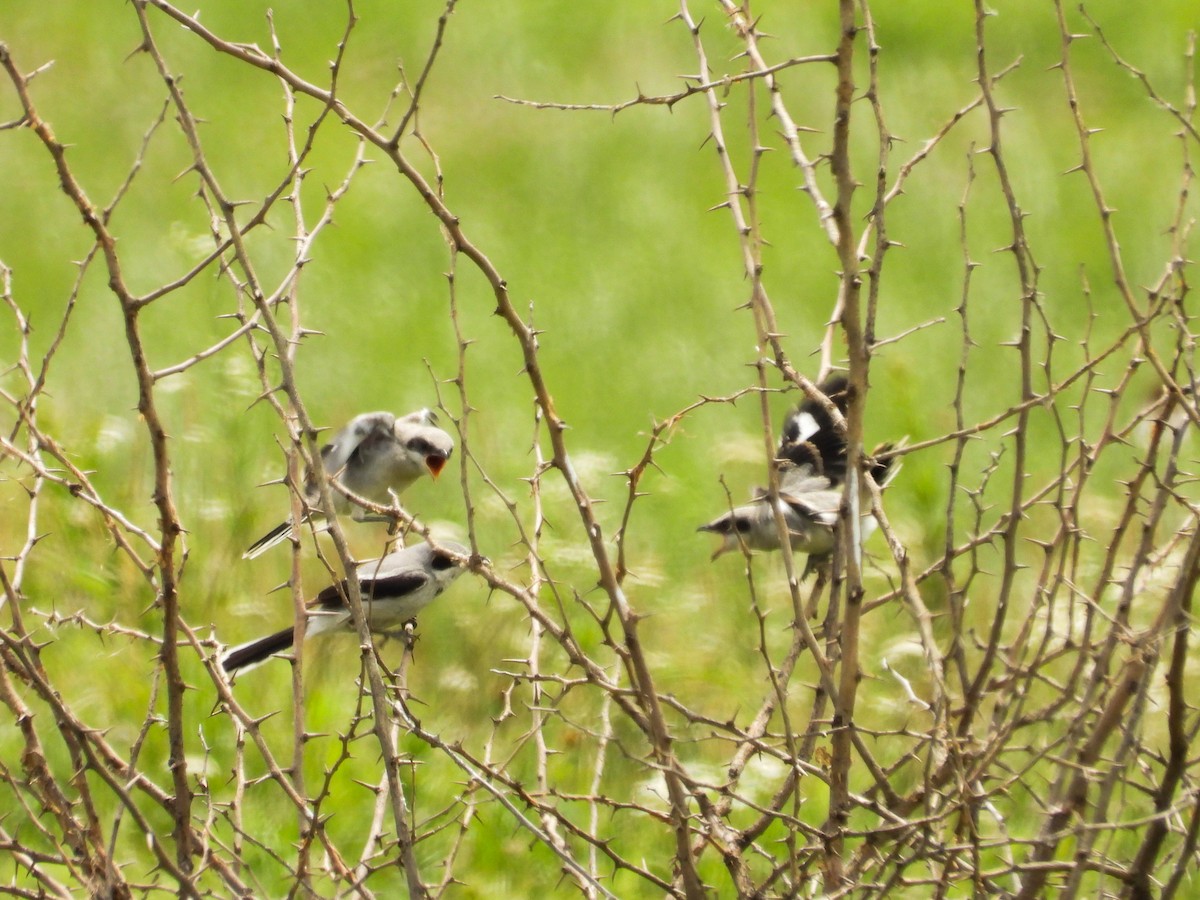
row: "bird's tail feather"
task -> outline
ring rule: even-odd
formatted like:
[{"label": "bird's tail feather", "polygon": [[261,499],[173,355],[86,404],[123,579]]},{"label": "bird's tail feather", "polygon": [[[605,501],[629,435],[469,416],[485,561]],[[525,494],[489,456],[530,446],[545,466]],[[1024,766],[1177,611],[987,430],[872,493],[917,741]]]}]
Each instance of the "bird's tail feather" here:
[{"label": "bird's tail feather", "polygon": [[284,540],[290,535],[292,528],[290,521],[285,521],[254,542],[243,554],[243,559],[253,559]]},{"label": "bird's tail feather", "polygon": [[294,629],[290,627],[273,634],[232,648],[221,659],[221,665],[225,672],[231,674],[260,664],[276,654],[291,648],[293,644]]}]

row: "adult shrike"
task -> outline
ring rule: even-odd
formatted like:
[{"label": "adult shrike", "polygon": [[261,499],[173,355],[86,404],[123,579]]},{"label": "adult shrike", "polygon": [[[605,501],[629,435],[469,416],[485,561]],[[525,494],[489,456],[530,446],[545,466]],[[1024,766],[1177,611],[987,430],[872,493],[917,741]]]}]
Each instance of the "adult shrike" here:
[{"label": "adult shrike", "polygon": [[[351,492],[377,503],[389,503],[389,490],[399,495],[426,472],[436,479],[451,456],[454,446],[452,437],[436,425],[437,418],[430,409],[422,409],[399,418],[387,411],[361,414],[340,430],[320,451],[325,471]],[[286,520],[252,544],[242,557],[253,559],[292,534],[292,523]],[[319,507],[320,491],[313,473],[308,471],[305,480],[306,519],[323,515]],[[335,490],[333,496],[335,509],[338,514],[352,513],[357,520],[365,520],[364,511]]]},{"label": "adult shrike", "polygon": [[[743,546],[750,551],[771,551],[781,549],[780,533],[776,523],[775,509],[782,513],[793,551],[808,554],[811,560],[806,572],[812,568],[812,559],[831,554],[847,470],[846,438],[835,426],[832,417],[822,405],[807,398],[785,420],[778,456],[779,487],[777,503],[773,506],[768,492],[760,489],[749,503],[739,506],[699,527],[699,531],[718,534],[723,539],[711,559]],[[847,402],[847,380],[838,374],[826,380],[818,387],[844,415]],[[864,539],[875,529],[876,521],[869,511],[869,500],[864,492],[861,499],[860,538]],[[883,488],[895,474],[891,459],[873,464],[870,476]],[[891,450],[891,444],[876,449],[876,454]]]},{"label": "adult shrike", "polygon": [[[829,478],[832,487],[838,487],[845,482],[847,462],[847,444],[844,433],[837,428],[830,414],[823,405],[806,396],[796,409],[785,418],[781,435],[781,442],[776,454],[778,460],[787,460],[799,466],[815,466],[816,472]],[[818,385],[818,389],[830,400],[841,415],[845,416],[848,403],[848,379],[840,374],[834,374]],[[870,474],[879,486],[885,485],[896,472],[891,472],[892,459],[888,458],[873,464]],[[890,443],[876,448],[873,455],[877,456],[894,448]]]},{"label": "adult shrike", "polygon": [[[785,418],[776,457],[781,460],[788,460],[798,466],[816,466],[818,474],[826,475],[834,487],[844,482],[846,470],[846,443],[844,435],[837,430],[832,417],[823,405],[806,396],[800,405]],[[844,417],[847,409],[848,383],[846,377],[839,374],[829,377],[817,387]]]},{"label": "adult shrike", "polygon": [[[437,546],[421,543],[392,553],[379,559],[362,563],[355,569],[363,606],[370,630],[384,634],[410,621],[463,572],[470,550],[459,543],[445,542]],[[352,618],[345,598],[349,583],[345,580],[325,588],[308,604],[309,620],[305,637],[341,630],[353,631]],[[221,666],[229,674],[258,664],[293,647],[294,629],[290,627],[267,636],[232,648],[221,657]]]}]

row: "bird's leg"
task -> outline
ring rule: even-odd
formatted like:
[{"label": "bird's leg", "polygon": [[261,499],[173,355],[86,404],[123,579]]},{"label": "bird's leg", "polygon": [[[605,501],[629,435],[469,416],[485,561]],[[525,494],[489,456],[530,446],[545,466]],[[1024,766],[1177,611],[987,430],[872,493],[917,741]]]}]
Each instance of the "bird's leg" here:
[{"label": "bird's leg", "polygon": [[413,650],[418,636],[416,632],[416,627],[417,621],[415,617],[406,621],[396,629],[380,630],[378,633],[386,639],[395,639],[401,642],[405,649],[410,652]]},{"label": "bird's leg", "polygon": [[832,553],[828,553],[817,555],[808,555],[806,565],[801,575],[801,581],[806,580],[810,575],[814,573],[823,578],[828,575],[829,565],[832,559]]},{"label": "bird's leg", "polygon": [[813,586],[805,612],[808,618],[815,621],[818,617],[817,604],[829,577],[832,559],[832,554],[824,554],[822,555],[810,555],[807,559],[806,565],[801,577],[801,582],[807,579],[810,573],[816,573],[816,580]]}]

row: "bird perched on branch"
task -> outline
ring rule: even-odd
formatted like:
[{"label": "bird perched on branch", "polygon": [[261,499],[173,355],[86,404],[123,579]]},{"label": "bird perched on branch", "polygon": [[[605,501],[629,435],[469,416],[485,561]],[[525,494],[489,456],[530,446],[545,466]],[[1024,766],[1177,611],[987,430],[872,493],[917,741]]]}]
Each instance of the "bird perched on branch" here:
[{"label": "bird perched on branch", "polygon": [[[430,409],[421,409],[399,418],[387,411],[361,414],[336,433],[333,438],[320,452],[325,471],[351,492],[377,503],[389,503],[389,491],[400,494],[427,472],[436,480],[452,454],[454,446],[453,437],[437,426],[437,416]],[[247,559],[253,559],[289,536],[293,529],[291,521],[284,521],[252,544],[242,556]],[[310,469],[305,478],[306,518],[321,517],[319,485]],[[358,521],[370,521],[361,507],[353,506],[345,496],[334,489],[333,496],[335,509],[340,515],[351,511]]]},{"label": "bird perched on branch", "polygon": [[[699,527],[699,531],[718,534],[723,539],[712,559],[742,546],[751,551],[770,551],[782,549],[775,513],[776,509],[783,515],[793,551],[809,554],[808,574],[814,560],[831,554],[847,470],[846,436],[838,430],[825,407],[808,397],[785,419],[780,446],[776,452],[779,477],[778,501],[773,507],[768,490],[758,490],[750,502],[737,507]],[[840,412],[845,413],[847,401],[847,380],[839,374],[818,386]],[[882,488],[897,474],[890,458],[874,463],[869,474]],[[867,498],[860,495],[860,535],[864,540],[876,526]],[[875,449],[876,456],[894,449],[890,443]]]},{"label": "bird perched on branch", "polygon": [[[412,619],[464,571],[470,551],[460,543],[446,542],[438,546],[422,543],[394,552],[379,559],[362,563],[355,569],[363,607],[370,630],[385,634]],[[308,604],[309,621],[305,637],[311,637],[333,631],[352,631],[354,626],[346,599],[349,586],[345,578],[325,588]],[[221,667],[229,674],[262,663],[271,656],[288,650],[293,646],[294,629],[290,627],[231,649],[220,658]]]}]

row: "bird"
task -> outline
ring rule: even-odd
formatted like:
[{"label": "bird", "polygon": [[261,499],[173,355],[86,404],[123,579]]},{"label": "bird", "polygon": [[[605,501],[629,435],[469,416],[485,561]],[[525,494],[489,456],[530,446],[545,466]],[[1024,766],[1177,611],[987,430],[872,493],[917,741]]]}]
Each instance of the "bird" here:
[{"label": "bird", "polygon": [[[816,465],[820,474],[826,475],[834,486],[844,483],[846,468],[846,443],[844,432],[839,432],[825,406],[806,396],[799,406],[785,418],[781,433],[781,442],[776,454],[777,459],[788,460],[799,466]],[[845,415],[848,401],[848,380],[844,375],[834,374],[818,385],[818,389],[831,401],[840,414]]]},{"label": "bird", "polygon": [[[747,550],[766,552],[782,549],[774,509],[781,511],[793,551],[809,555],[805,575],[813,569],[813,563],[831,554],[847,470],[846,440],[825,408],[807,397],[785,420],[777,456],[779,484],[776,504],[773,508],[769,491],[759,489],[748,503],[737,507],[698,527],[698,531],[718,534],[722,540],[711,559],[744,546]],[[847,403],[847,380],[838,374],[818,386],[843,414]],[[881,488],[897,473],[890,457],[874,463],[869,473]],[[863,540],[876,528],[875,517],[868,511],[861,512],[860,535]],[[885,444],[875,449],[875,456],[889,452],[895,445]]]},{"label": "bird", "polygon": [[[398,418],[387,411],[360,414],[344,426],[320,452],[325,471],[351,492],[377,503],[388,503],[390,490],[400,494],[427,472],[436,480],[450,458],[454,448],[453,437],[437,426],[437,417],[431,410],[424,408]],[[290,520],[281,523],[252,544],[242,556],[246,559],[254,559],[289,536],[294,529]],[[305,476],[305,519],[324,516],[319,507],[320,489],[311,469]],[[352,511],[357,521],[371,521],[360,507],[355,506],[339,492],[333,491],[335,511],[340,515]]]},{"label": "bird", "polygon": [[[447,541],[436,546],[424,542],[391,553],[379,559],[358,564],[356,571],[364,612],[371,631],[385,634],[412,619],[438,596],[464,571],[471,551],[461,544]],[[309,619],[306,638],[334,631],[353,631],[354,625],[345,599],[349,586],[346,578],[321,590],[307,606]],[[294,629],[290,627],[264,637],[231,648],[221,656],[220,665],[227,674],[245,670],[293,647]]]},{"label": "bird", "polygon": [[[787,459],[779,464],[779,487],[777,507],[783,515],[790,538],[792,550],[814,556],[823,556],[832,552],[834,528],[837,522],[842,492],[828,476],[819,473],[820,461],[814,456],[807,462],[797,463]],[[750,551],[772,551],[781,549],[780,536],[768,491],[758,491],[750,502],[735,508],[699,527],[699,531],[719,534],[723,540],[712,556],[713,560],[744,545]],[[864,519],[864,531],[874,527],[874,519],[868,515]]]},{"label": "bird", "polygon": [[[832,417],[823,405],[807,396],[785,419],[781,433],[781,441],[776,453],[776,459],[790,461],[799,466],[811,466],[818,473],[829,477],[832,488],[844,485],[847,465],[847,446],[844,431],[839,431]],[[816,386],[833,404],[842,416],[846,414],[849,394],[847,377],[835,373]],[[876,483],[883,487],[896,473],[892,472],[893,458],[887,457],[873,463],[869,471]],[[883,444],[874,449],[872,456],[877,457],[896,448],[894,444]]]}]

